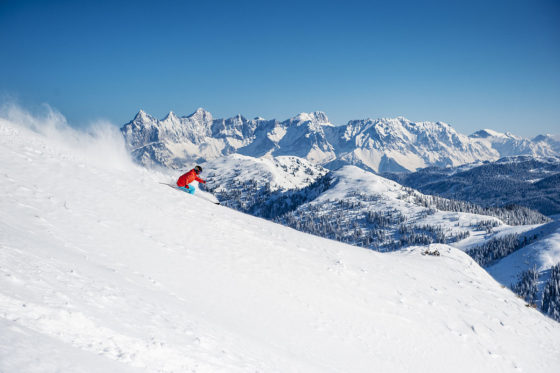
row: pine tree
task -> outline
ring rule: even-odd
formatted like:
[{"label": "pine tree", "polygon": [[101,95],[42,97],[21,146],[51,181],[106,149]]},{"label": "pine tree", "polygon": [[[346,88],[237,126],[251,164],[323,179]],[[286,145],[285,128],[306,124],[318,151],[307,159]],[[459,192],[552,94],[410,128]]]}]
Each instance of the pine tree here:
[{"label": "pine tree", "polygon": [[519,279],[517,283],[511,286],[512,290],[530,304],[533,305],[536,303],[538,290],[537,286],[538,282],[538,272],[534,266],[528,270],[524,271],[519,275]]},{"label": "pine tree", "polygon": [[560,322],[560,262],[551,268],[551,275],[545,286],[543,294],[542,312],[548,315],[554,319]]}]

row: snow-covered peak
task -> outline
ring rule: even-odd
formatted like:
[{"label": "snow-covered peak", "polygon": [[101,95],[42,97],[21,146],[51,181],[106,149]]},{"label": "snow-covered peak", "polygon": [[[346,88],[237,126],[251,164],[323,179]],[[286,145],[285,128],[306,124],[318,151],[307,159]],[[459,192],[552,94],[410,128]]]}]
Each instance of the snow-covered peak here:
[{"label": "snow-covered peak", "polygon": [[509,138],[522,141],[522,140],[526,140],[526,139],[520,136],[518,136],[508,131],[506,131],[505,134],[506,137]]},{"label": "snow-covered peak", "polygon": [[301,113],[294,117],[290,119],[290,121],[300,123],[305,123],[309,122],[314,124],[327,125],[332,125],[329,120],[325,113],[320,111],[316,111],[311,113]]},{"label": "snow-covered peak", "polygon": [[559,142],[560,144],[560,134],[546,134],[544,135],[539,135],[535,137],[532,141],[537,142],[542,142],[540,141],[549,142]]},{"label": "snow-covered peak", "polygon": [[557,156],[560,156],[560,135],[548,134],[544,135],[539,135],[535,137],[532,141],[539,144],[545,144],[551,148],[551,149],[557,153]]},{"label": "snow-covered peak", "polygon": [[375,121],[375,128],[380,134],[387,135],[393,135],[398,137],[402,137],[407,132],[408,132],[407,128],[414,124],[402,116],[397,118],[385,118]]},{"label": "snow-covered peak", "polygon": [[442,122],[413,122],[403,117],[387,118],[350,121],[338,138],[341,142],[338,148],[343,150],[345,154],[338,154],[339,159],[378,172],[390,171],[395,172],[411,171],[431,165],[447,166],[473,162],[482,159],[495,159],[499,156],[489,145],[476,143],[467,137],[455,131],[449,124]]},{"label": "snow-covered peak", "polygon": [[138,113],[136,115],[133,120],[135,122],[145,123],[154,121],[156,119],[151,116],[152,115],[147,114],[144,110],[140,109]]},{"label": "snow-covered peak", "polygon": [[171,121],[179,120],[179,119],[176,114],[172,111],[170,111],[163,120],[173,120]]},{"label": "snow-covered peak", "polygon": [[[550,139],[554,139],[554,136],[550,134],[540,134],[536,136],[532,139],[532,141],[537,142],[546,141]],[[557,140],[560,140],[560,136],[559,135]]]},{"label": "snow-covered peak", "polygon": [[324,199],[333,199],[344,200],[346,196],[352,193],[363,193],[371,195],[383,195],[384,199],[390,194],[394,194],[399,192],[403,189],[399,184],[393,181],[351,165],[347,165],[340,168],[332,173],[337,181],[332,188],[325,193],[321,198]]},{"label": "snow-covered peak", "polygon": [[509,131],[504,133],[489,129],[484,129],[476,132],[470,135],[469,137],[483,139],[498,140],[498,141],[510,139],[522,141],[525,139],[510,132]]},{"label": "snow-covered peak", "polygon": [[412,147],[422,145],[434,144],[440,142],[453,143],[457,143],[466,141],[466,136],[459,135],[451,126],[443,122],[413,122],[403,117],[395,118],[383,118],[375,120],[352,121],[349,125],[355,133],[357,131],[363,134],[367,134],[372,138],[382,141],[381,145],[391,147]]},{"label": "snow-covered peak", "polygon": [[238,114],[236,115],[232,118],[230,118],[237,122],[246,122],[247,120],[242,114]]},{"label": "snow-covered peak", "polygon": [[188,118],[196,121],[211,122],[213,119],[212,114],[209,112],[202,108],[199,108],[193,113],[186,117]]},{"label": "snow-covered peak", "polygon": [[477,131],[469,136],[469,137],[474,138],[480,138],[499,137],[503,138],[507,136],[506,135],[502,133],[489,129],[483,129],[478,131]]},{"label": "snow-covered peak", "polygon": [[531,140],[515,135],[510,132],[502,133],[488,129],[484,129],[476,132],[469,136],[470,138],[475,141],[486,144],[494,149],[499,153],[500,157],[524,155],[547,157],[552,156],[558,156],[558,151],[560,151],[560,147],[555,147],[555,144],[547,141],[541,141],[545,139],[541,137],[539,141]]}]

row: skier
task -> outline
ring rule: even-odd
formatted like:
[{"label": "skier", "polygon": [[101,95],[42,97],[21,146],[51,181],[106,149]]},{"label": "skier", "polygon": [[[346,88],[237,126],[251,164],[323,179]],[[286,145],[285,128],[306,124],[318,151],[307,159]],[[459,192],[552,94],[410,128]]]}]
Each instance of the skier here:
[{"label": "skier", "polygon": [[186,173],[180,176],[176,183],[179,188],[191,194],[194,194],[196,189],[194,185],[188,185],[195,180],[201,183],[205,184],[207,182],[197,176],[202,172],[202,168],[198,165]]}]

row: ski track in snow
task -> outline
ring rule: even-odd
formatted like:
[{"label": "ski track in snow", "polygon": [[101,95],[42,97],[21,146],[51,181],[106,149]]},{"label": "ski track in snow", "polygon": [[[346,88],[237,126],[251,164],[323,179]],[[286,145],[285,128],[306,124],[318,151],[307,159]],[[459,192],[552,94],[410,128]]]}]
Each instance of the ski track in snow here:
[{"label": "ski track in snow", "polygon": [[560,325],[528,307],[460,251],[445,245],[431,245],[443,254],[439,257],[422,256],[420,247],[389,254],[381,254],[314,237],[195,198],[158,183],[162,175],[119,162],[100,167],[76,149],[0,120],[0,286],[0,372],[109,371],[185,372],[321,372],[420,371],[443,372],[554,372],[560,367]]}]

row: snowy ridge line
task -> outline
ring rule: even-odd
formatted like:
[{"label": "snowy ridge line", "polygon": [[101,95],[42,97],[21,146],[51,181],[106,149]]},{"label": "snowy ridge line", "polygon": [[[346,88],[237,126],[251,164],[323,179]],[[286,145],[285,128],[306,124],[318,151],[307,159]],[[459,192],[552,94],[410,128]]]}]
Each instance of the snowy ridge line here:
[{"label": "snowy ridge line", "polygon": [[552,136],[539,136],[532,140],[519,138],[510,134],[500,134],[494,131],[474,134],[469,137],[459,133],[444,122],[413,122],[403,117],[375,119],[351,120],[344,126],[334,126],[323,112],[303,113],[284,121],[256,119],[248,120],[240,115],[226,119],[213,119],[212,115],[203,109],[199,109],[190,116],[179,117],[170,114],[161,121],[140,111],[132,121],[122,126],[121,131],[134,158],[145,166],[163,166],[173,168],[180,168],[189,163],[207,161],[235,153],[256,157],[289,155],[297,156],[334,170],[345,164],[355,165],[369,171],[382,172],[396,172],[411,171],[430,166],[453,166],[485,160],[496,160],[502,157],[516,155],[547,156],[560,156],[560,143]]}]

